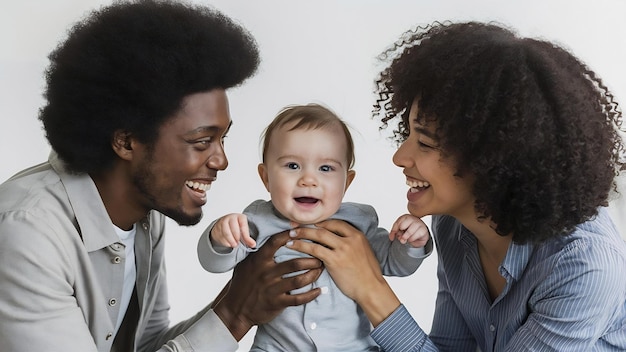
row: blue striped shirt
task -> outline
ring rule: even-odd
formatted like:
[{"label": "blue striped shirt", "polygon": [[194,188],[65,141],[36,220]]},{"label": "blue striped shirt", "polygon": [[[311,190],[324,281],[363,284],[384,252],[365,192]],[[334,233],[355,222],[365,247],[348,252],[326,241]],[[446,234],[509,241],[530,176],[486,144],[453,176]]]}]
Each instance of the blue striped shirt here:
[{"label": "blue striped shirt", "polygon": [[539,244],[511,244],[499,271],[506,280],[505,288],[496,300],[491,301],[480,264],[475,237],[455,219],[447,216],[433,216],[432,229],[439,256],[438,272],[439,288],[431,334],[427,335],[412,318],[405,307],[401,306],[373,331],[371,336],[387,352],[432,351],[502,351],[626,351],[626,244],[619,234],[603,207],[595,218],[578,226],[572,234]]}]

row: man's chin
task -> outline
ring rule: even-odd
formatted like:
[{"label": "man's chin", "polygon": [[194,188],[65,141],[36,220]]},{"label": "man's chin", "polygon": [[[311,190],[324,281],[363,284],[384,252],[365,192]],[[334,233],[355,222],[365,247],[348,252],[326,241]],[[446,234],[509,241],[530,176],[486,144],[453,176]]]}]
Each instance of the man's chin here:
[{"label": "man's chin", "polygon": [[193,220],[189,220],[181,221],[174,219],[178,224],[178,225],[183,226],[193,226],[199,223],[200,221],[200,219]]},{"label": "man's chin", "polygon": [[202,212],[196,215],[185,214],[178,211],[171,211],[166,213],[162,213],[174,221],[181,226],[192,226],[198,224],[202,218]]}]

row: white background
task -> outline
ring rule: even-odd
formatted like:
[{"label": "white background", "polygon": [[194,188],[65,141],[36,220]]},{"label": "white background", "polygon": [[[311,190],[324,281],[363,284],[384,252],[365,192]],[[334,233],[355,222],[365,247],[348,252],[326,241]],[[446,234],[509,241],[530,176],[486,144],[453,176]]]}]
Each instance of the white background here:
[{"label": "white background", "polygon": [[[234,125],[226,142],[230,167],[220,174],[210,193],[204,219],[195,227],[183,228],[168,222],[167,254],[172,321],[176,322],[191,315],[211,301],[231,275],[206,273],[199,265],[196,255],[196,242],[203,228],[213,219],[226,213],[241,211],[251,200],[268,197],[257,175],[259,136],[265,126],[284,105],[320,101],[335,110],[352,128],[357,150],[357,177],[346,195],[346,200],[371,203],[379,212],[381,226],[389,228],[397,216],[406,211],[406,188],[401,171],[390,162],[395,147],[378,129],[378,125],[371,117],[373,80],[380,69],[375,58],[407,29],[439,20],[495,20],[518,29],[522,35],[536,36],[555,41],[570,49],[600,75],[618,98],[626,102],[626,1],[617,0],[573,1],[537,1],[439,0],[265,1],[214,0],[210,3],[248,28],[259,42],[262,60],[259,72],[242,86],[229,92]],[[65,35],[69,26],[92,9],[111,1],[93,0],[51,0],[15,1],[1,0],[0,11],[0,182],[23,168],[46,160],[49,150],[37,117],[38,109],[42,106],[43,72],[47,64],[47,55]],[[436,291],[436,255],[427,259],[417,273],[407,278],[389,279],[397,294],[425,330],[430,329]],[[247,350],[253,336],[250,332],[242,342],[240,351]]]}]

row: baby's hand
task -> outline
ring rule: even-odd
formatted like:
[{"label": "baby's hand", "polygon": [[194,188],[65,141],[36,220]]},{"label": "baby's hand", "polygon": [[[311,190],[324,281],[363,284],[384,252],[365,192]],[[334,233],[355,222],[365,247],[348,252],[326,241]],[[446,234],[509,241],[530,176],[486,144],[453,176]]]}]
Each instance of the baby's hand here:
[{"label": "baby's hand", "polygon": [[256,241],[250,237],[247,219],[246,215],[237,213],[233,213],[224,216],[217,221],[213,227],[210,234],[211,241],[220,245],[233,248],[237,247],[240,241],[250,248],[256,247]]},{"label": "baby's hand", "polygon": [[417,248],[424,247],[430,238],[429,230],[425,223],[420,219],[409,214],[406,214],[401,216],[395,221],[389,234],[389,239],[393,241],[396,237],[401,243],[408,243],[413,247]]}]

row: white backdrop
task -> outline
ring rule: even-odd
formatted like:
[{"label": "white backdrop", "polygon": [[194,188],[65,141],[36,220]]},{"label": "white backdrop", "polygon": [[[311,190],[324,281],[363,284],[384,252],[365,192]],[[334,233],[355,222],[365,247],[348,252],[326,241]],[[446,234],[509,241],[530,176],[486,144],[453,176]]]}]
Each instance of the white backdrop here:
[{"label": "white backdrop", "polygon": [[[258,138],[263,128],[283,106],[296,103],[321,102],[331,107],[352,126],[357,150],[356,179],[346,195],[346,200],[371,203],[379,212],[381,226],[389,228],[396,217],[406,211],[406,189],[402,173],[391,162],[394,145],[378,132],[378,124],[370,119],[373,100],[373,80],[379,70],[375,57],[409,28],[439,20],[495,20],[517,28],[522,35],[537,36],[556,41],[570,49],[600,74],[619,99],[626,100],[626,2],[621,0],[572,1],[536,0],[513,1],[479,0],[391,0],[315,1],[271,0],[261,1],[215,0],[210,3],[248,28],[256,38],[260,46],[262,61],[258,74],[242,86],[229,92],[234,125],[229,135],[226,148],[230,163],[229,168],[220,174],[210,193],[203,221],[195,227],[181,228],[172,222],[168,223],[167,255],[172,321],[176,322],[193,314],[213,298],[231,275],[205,273],[196,259],[196,242],[203,228],[214,218],[229,212],[241,211],[251,200],[267,196],[256,173],[256,166],[259,161]],[[103,0],[49,0],[15,1],[2,0],[0,10],[0,183],[21,169],[46,160],[49,149],[36,116],[42,103],[43,72],[47,64],[47,55],[65,35],[69,25],[92,9],[111,2]],[[412,277],[388,279],[401,299],[426,331],[430,329],[436,291],[436,256],[431,256]],[[250,332],[242,342],[240,351],[247,350],[253,336]]]}]

